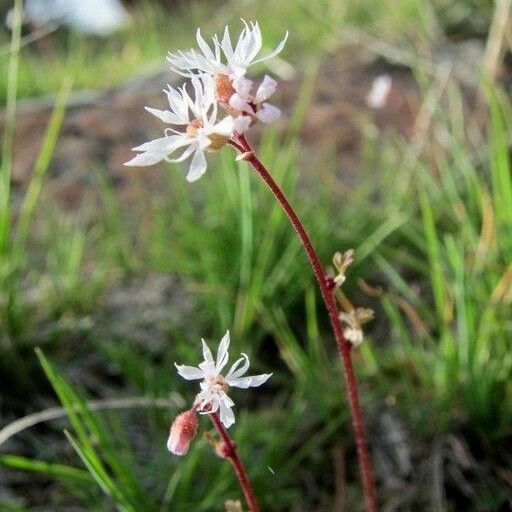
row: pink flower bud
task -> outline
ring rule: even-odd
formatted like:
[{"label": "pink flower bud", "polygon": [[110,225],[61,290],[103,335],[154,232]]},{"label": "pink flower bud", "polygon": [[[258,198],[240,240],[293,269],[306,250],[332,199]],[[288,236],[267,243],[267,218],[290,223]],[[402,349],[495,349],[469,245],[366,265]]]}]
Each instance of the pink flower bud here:
[{"label": "pink flower bud", "polygon": [[197,435],[198,427],[197,413],[191,409],[177,416],[171,426],[169,437],[167,443],[167,447],[170,452],[176,455],[185,455],[188,451],[191,443]]}]

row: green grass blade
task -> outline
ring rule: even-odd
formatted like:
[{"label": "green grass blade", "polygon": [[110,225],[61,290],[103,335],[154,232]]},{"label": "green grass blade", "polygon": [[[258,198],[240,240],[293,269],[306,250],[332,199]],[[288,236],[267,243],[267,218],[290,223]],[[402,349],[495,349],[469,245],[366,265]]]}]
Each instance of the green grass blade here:
[{"label": "green grass blade", "polygon": [[14,7],[14,18],[15,20],[12,33],[7,90],[7,96],[4,133],[2,144],[2,157],[0,183],[0,256],[5,255],[8,249],[10,231],[11,215],[10,206],[11,196],[11,179],[13,156],[14,135],[16,119],[16,114],[19,60],[23,6],[23,0],[16,0]]},{"label": "green grass blade", "polygon": [[31,221],[40,196],[44,178],[49,167],[59,135],[72,85],[72,81],[67,78],[63,83],[56,100],[54,109],[48,125],[45,134],[35,165],[33,175],[31,179],[26,193],[20,208],[19,217],[14,244],[14,256],[16,263],[23,257]]},{"label": "green grass blade", "polygon": [[109,476],[102,464],[98,462],[96,455],[92,450],[80,445],[69,432],[65,431],[66,437],[87,468],[94,479],[105,494],[115,500],[116,508],[121,512],[137,512],[137,509],[132,506],[122,491]]},{"label": "green grass blade", "polygon": [[69,466],[61,464],[38,460],[12,455],[2,455],[0,458],[0,465],[14,469],[39,473],[59,478],[63,478],[81,483],[89,483],[93,480],[88,472]]}]

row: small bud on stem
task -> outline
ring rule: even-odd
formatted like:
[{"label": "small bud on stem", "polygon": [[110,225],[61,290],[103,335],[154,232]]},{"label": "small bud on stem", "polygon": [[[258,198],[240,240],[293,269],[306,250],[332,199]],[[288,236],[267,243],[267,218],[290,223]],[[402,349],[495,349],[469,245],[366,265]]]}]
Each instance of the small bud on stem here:
[{"label": "small bud on stem", "polygon": [[187,454],[191,443],[197,435],[198,425],[197,413],[194,408],[193,408],[177,416],[172,424],[167,444],[167,447],[170,452],[176,455],[182,456]]}]

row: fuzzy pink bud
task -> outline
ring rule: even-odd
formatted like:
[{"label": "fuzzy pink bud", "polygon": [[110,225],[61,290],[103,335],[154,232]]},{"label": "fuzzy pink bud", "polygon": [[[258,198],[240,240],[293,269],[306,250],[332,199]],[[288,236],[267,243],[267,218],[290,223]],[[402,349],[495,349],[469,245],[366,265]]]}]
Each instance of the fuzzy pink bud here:
[{"label": "fuzzy pink bud", "polygon": [[167,443],[167,447],[170,452],[176,455],[185,455],[188,451],[191,443],[197,435],[198,427],[197,413],[191,409],[177,416],[171,426],[169,437]]}]

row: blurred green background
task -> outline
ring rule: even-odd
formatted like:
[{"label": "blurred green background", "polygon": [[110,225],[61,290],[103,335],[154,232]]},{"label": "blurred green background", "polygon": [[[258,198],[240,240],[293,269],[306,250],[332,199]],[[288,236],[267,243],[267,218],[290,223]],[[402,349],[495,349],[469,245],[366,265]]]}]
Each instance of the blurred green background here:
[{"label": "blurred green background", "polygon": [[[165,109],[164,84],[177,81],[166,66],[165,52],[195,46],[195,28],[210,36],[230,22],[233,34],[240,30],[240,17],[261,22],[265,48],[271,49],[289,29],[288,45],[268,69],[256,68],[255,75],[271,74],[281,81],[274,103],[283,108],[283,118],[274,128],[252,134],[260,155],[296,207],[327,266],[334,252],[354,248],[357,256],[344,287],[345,301],[377,310],[362,348],[354,354],[382,511],[512,511],[512,181],[510,165],[510,2],[501,0],[278,0],[127,2],[128,25],[105,37],[85,34],[55,22],[25,24],[20,32],[0,29],[1,166],[0,201],[0,479],[0,510],[223,511],[226,499],[242,499],[231,469],[200,436],[186,458],[171,457],[165,447],[170,422],[194,397],[195,387],[179,378],[171,363],[197,364],[202,335],[214,346],[228,327],[232,334],[232,354],[248,352],[254,373],[274,372],[270,384],[251,392],[235,394],[237,422],[231,430],[265,511],[363,511],[353,437],[334,343],[306,258],[287,220],[256,176],[227,149],[211,157],[207,174],[193,186],[184,181],[185,169],[177,165],[134,170],[121,167],[135,146],[161,133],[163,127],[142,110],[144,105]],[[372,103],[371,92],[382,76],[392,82],[380,106]],[[2,18],[13,5],[6,1],[0,8]]]}]

